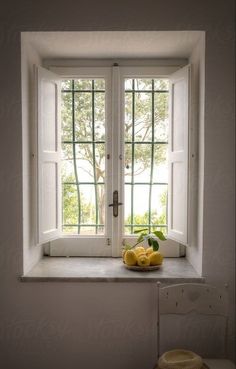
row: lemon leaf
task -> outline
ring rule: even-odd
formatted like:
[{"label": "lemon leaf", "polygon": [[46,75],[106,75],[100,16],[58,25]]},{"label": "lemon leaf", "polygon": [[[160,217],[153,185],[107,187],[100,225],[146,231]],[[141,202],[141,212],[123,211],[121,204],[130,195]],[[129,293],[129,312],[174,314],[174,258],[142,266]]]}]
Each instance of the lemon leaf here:
[{"label": "lemon leaf", "polygon": [[134,234],[140,233],[141,232],[149,230],[146,228],[143,229],[137,230],[134,231]]},{"label": "lemon leaf", "polygon": [[159,243],[155,240],[152,240],[153,251],[158,251],[159,247]]},{"label": "lemon leaf", "polygon": [[155,231],[153,232],[160,240],[165,241],[166,239],[163,233],[164,232],[159,231]]},{"label": "lemon leaf", "polygon": [[152,246],[153,242],[154,241],[150,238],[148,238],[148,245],[151,246]]}]

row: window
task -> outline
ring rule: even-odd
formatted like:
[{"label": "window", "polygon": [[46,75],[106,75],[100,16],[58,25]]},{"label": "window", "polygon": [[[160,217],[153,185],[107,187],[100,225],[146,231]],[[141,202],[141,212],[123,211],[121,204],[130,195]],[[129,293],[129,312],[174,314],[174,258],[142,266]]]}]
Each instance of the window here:
[{"label": "window", "polygon": [[146,227],[150,230],[160,229],[168,235],[169,240],[165,249],[170,250],[169,255],[178,256],[178,243],[187,244],[188,172],[188,149],[189,145],[188,130],[188,81],[189,67],[185,67],[170,75],[154,67],[121,67],[116,66],[109,68],[78,68],[72,72],[59,76],[38,67],[38,214],[38,239],[40,243],[55,240],[51,244],[51,254],[80,255],[119,256],[123,240],[129,238],[132,243],[135,230]]}]

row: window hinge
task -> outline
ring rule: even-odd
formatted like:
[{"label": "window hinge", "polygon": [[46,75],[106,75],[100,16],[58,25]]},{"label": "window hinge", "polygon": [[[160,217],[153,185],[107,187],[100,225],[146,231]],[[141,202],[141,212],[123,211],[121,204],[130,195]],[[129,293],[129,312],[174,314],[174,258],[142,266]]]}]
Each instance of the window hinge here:
[{"label": "window hinge", "polygon": [[109,238],[107,238],[107,245],[110,246],[111,244],[111,239]]}]

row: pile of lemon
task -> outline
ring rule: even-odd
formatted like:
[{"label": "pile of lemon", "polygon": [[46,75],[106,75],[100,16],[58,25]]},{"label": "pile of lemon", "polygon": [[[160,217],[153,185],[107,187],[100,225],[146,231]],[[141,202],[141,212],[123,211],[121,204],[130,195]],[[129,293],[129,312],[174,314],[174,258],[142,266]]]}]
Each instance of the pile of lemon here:
[{"label": "pile of lemon", "polygon": [[124,263],[129,266],[137,266],[143,267],[161,265],[163,261],[163,255],[158,251],[154,251],[152,247],[148,247],[147,249],[141,246],[140,246],[133,249],[123,250],[122,256],[123,258]]}]

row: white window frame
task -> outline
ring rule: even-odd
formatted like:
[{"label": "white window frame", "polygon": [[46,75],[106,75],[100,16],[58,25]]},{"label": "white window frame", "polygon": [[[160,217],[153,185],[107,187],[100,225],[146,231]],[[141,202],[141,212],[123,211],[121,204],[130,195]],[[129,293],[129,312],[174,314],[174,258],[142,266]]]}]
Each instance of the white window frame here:
[{"label": "white window frame", "polygon": [[[105,168],[118,174],[113,177],[112,184],[109,188],[107,197],[108,201],[112,199],[112,193],[114,189],[118,188],[122,203],[124,198],[123,188],[124,190],[123,181],[124,174],[123,167],[123,153],[124,149],[123,140],[123,134],[120,125],[123,125],[123,113],[124,89],[122,88],[124,78],[134,78],[138,77],[149,78],[168,78],[181,67],[179,66],[145,66],[141,67],[121,66],[115,66],[111,67],[50,67],[49,69],[58,75],[61,79],[87,77],[90,78],[102,77],[106,79],[106,106],[107,122],[110,118],[113,127],[119,125],[119,131],[121,136],[117,135],[112,147],[112,160],[108,161],[110,168]],[[112,233],[104,235],[107,240],[106,245],[99,243],[99,239],[105,238],[98,235],[92,236],[70,235],[63,235],[50,243],[48,254],[52,256],[110,256],[117,257],[121,256],[123,238],[131,240],[135,238],[131,236],[122,236],[123,226],[121,219],[123,219],[123,208],[120,212],[121,215],[117,218],[112,217],[111,209],[106,206],[107,213],[106,218],[112,218]],[[160,249],[164,256],[175,257],[182,256],[183,249],[179,243],[173,240],[169,239],[163,245],[160,241]],[[120,85],[119,89],[111,89],[114,84],[110,82],[115,81],[116,85]],[[94,240],[94,237],[98,241],[96,245],[90,244],[90,240]],[[111,153],[111,142],[108,142],[108,152]],[[112,127],[107,126],[108,134],[111,134]],[[120,156],[122,160],[116,160]]]}]

